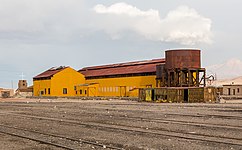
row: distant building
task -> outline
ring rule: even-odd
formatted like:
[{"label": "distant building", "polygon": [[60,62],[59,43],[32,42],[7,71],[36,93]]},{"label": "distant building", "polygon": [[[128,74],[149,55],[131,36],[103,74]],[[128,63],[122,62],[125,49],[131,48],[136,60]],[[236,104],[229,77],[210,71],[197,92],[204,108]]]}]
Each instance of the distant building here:
[{"label": "distant building", "polygon": [[27,80],[19,80],[18,85],[18,89],[16,90],[16,94],[14,95],[24,97],[29,96],[33,96],[33,86],[29,86],[28,88]]},{"label": "distant building", "polygon": [[77,96],[76,85],[83,84],[85,83],[85,79],[84,76],[75,70],[69,67],[66,67],[62,66],[60,67],[54,67],[49,69],[38,75],[33,78],[33,84],[34,96],[60,96],[64,97],[69,96]]},{"label": "distant building", "polygon": [[241,96],[242,99],[242,85],[230,84],[232,85],[223,85],[223,95],[226,96]]},{"label": "distant building", "polygon": [[14,89],[8,89],[0,88],[0,98],[7,98],[15,96],[14,95]]},{"label": "distant building", "polygon": [[18,85],[18,89],[27,89],[27,80],[19,80]]}]

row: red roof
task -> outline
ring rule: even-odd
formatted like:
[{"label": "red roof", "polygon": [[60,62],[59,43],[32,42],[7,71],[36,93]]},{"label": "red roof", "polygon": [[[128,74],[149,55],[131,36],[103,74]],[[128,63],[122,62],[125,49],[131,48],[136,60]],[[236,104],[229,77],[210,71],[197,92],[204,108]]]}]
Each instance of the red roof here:
[{"label": "red roof", "polygon": [[156,71],[156,65],[165,63],[165,59],[152,59],[154,60],[150,60],[131,62],[123,63],[107,65],[90,67],[87,67],[80,70],[78,71],[87,77],[107,76],[114,75],[134,74],[143,73],[155,73]]},{"label": "red roof", "polygon": [[68,67],[62,66],[59,67],[53,67],[42,73],[34,77],[33,79],[47,78],[51,77],[57,73],[65,69],[66,68]]}]

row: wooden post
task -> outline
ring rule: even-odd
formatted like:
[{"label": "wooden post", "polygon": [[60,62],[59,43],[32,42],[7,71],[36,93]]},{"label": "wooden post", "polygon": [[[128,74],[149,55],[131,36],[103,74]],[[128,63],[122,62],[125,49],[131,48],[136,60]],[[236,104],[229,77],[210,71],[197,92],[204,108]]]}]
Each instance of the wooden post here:
[{"label": "wooden post", "polygon": [[199,79],[199,70],[196,70],[196,86],[199,87],[200,86]]}]

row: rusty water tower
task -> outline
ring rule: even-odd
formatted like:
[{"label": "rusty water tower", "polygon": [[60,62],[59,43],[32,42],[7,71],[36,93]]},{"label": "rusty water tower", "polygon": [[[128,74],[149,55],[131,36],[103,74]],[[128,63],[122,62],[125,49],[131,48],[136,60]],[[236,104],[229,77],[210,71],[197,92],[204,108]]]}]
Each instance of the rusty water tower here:
[{"label": "rusty water tower", "polygon": [[205,86],[205,82],[204,77],[205,79],[206,72],[205,68],[201,68],[201,50],[197,49],[176,49],[174,50],[167,50],[165,53],[165,64],[159,65],[158,64],[156,74],[157,86],[160,87],[196,87]]}]

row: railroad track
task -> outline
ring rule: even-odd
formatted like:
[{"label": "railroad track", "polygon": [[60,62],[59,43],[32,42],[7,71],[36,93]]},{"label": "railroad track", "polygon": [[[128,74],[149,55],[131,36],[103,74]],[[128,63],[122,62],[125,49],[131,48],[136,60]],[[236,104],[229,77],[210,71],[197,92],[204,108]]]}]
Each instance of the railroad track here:
[{"label": "railroad track", "polygon": [[[115,115],[110,113],[108,114],[104,112],[105,113],[98,113],[82,112],[82,113],[78,115],[93,116],[98,116],[96,117],[109,116],[116,117],[124,119],[142,121],[148,122],[165,123],[179,124],[188,125],[199,126],[210,127],[214,127],[212,126],[231,129],[242,129],[242,126],[235,126],[226,124],[226,125],[221,124],[209,123],[194,122],[190,121],[178,120],[174,120],[166,118],[168,116],[183,116],[181,117],[187,116],[192,117],[196,117],[203,118],[201,117],[208,118],[216,118],[215,115],[206,115],[202,114],[198,115],[182,114],[167,113],[161,114],[165,116],[166,117],[160,118],[153,118],[143,117],[139,117],[128,115]],[[242,117],[234,116],[227,116],[217,115],[218,118],[228,119],[233,119],[238,120],[242,119]],[[77,115],[76,113],[72,115]],[[108,111],[110,111],[109,109]],[[120,111],[119,112],[120,114]]]},{"label": "railroad track", "polygon": [[[242,130],[242,126],[229,125],[225,124],[227,125],[212,123],[206,123],[196,122],[180,120],[175,120],[164,118],[166,119],[160,118],[155,118],[139,117],[124,115],[116,115],[108,114],[110,115],[105,114],[95,113],[90,113],[84,112],[86,113],[82,113],[81,115],[85,114],[85,116],[89,116],[102,117],[106,115],[106,116],[110,117],[117,117],[122,119],[131,120],[140,121],[149,122],[162,123],[169,124],[167,123],[173,124],[186,125],[200,127],[207,127],[216,128],[231,129],[235,129]],[[19,114],[11,113],[4,113],[0,112],[0,114],[9,114],[21,116],[21,115],[25,116],[25,115],[29,117],[29,116],[33,116],[32,115],[20,113]],[[188,115],[175,114],[177,115],[182,116],[186,116]],[[174,115],[174,114],[165,114],[168,115]],[[199,115],[198,117],[202,117],[202,115]],[[204,115],[203,116],[207,117],[208,116]],[[191,116],[195,116],[197,115],[193,115]],[[227,116],[224,117],[227,118]],[[74,121],[79,121],[77,120],[76,120]]]},{"label": "railroad track", "polygon": [[117,147],[109,145],[102,144],[102,143],[85,140],[81,139],[77,139],[69,137],[58,135],[48,133],[44,133],[39,131],[21,128],[19,127],[0,124],[0,133],[21,138],[30,140],[44,144],[53,146],[69,150],[84,149],[92,149],[96,148],[101,149],[106,149],[123,150],[123,148],[121,147]]},{"label": "railroad track", "polygon": [[[81,107],[82,110],[86,109],[86,110],[90,111],[90,109],[101,110],[107,110],[111,112],[134,112],[151,113],[158,113],[165,116],[180,116],[191,117],[195,117],[214,118],[231,119],[242,120],[242,116],[223,115],[217,114],[194,114],[188,114],[172,113],[167,113],[161,112],[157,110],[155,111],[139,110],[131,110],[119,109],[115,109],[108,107],[104,108],[88,107]],[[28,107],[27,105],[17,104],[13,104],[19,107],[19,106],[26,107],[24,108]],[[46,108],[46,106],[39,106],[39,105],[36,107]],[[29,106],[31,108],[32,108],[39,109],[34,106]],[[48,106],[49,108],[53,108],[52,106]],[[10,105],[6,105],[8,106],[12,106],[12,104]],[[182,107],[186,107],[188,106],[184,106]],[[241,110],[242,112],[242,109],[238,109]],[[107,104],[102,104],[105,105]],[[198,106],[193,106],[196,107]],[[73,107],[72,109],[74,109]]]},{"label": "railroad track", "polygon": [[[216,109],[221,109],[221,107],[220,105],[224,105],[222,104],[213,104],[199,103],[202,105],[193,105],[193,103],[189,103],[188,105],[182,105],[178,103],[144,103],[138,102],[140,103],[110,103],[112,104],[106,103],[99,103],[100,106],[133,106],[156,107],[171,107],[188,108],[199,108]],[[29,102],[31,103],[21,102],[15,103],[9,102],[1,103],[0,106],[12,106],[25,107],[28,105],[33,105],[29,107],[32,107],[38,104],[38,107],[46,107],[46,103],[50,104],[59,103],[57,104],[66,103],[70,103],[68,102],[48,102],[43,102],[39,103],[37,99],[36,102]],[[227,109],[237,109],[242,110],[242,107],[240,107],[233,105],[235,106],[223,106],[222,108]]]},{"label": "railroad track", "polygon": [[[117,117],[122,119],[139,121],[148,122],[150,122],[172,124],[186,125],[200,127],[206,127],[217,128],[236,129],[241,130],[242,128],[242,126],[238,126],[225,124],[207,123],[195,122],[180,120],[174,120],[166,118],[154,118],[142,117],[138,117],[127,115],[114,115],[105,113],[99,114],[101,113],[98,113],[83,112],[79,115],[91,116],[95,116],[99,117],[106,116]],[[196,117],[203,118],[201,117],[208,118],[217,118],[215,117],[226,119],[235,119],[239,120],[242,118],[238,116],[230,116],[214,115],[198,114],[194,115],[186,114],[179,114],[169,113],[165,113],[161,115],[168,116],[180,116],[184,117],[185,116],[192,117]],[[116,112],[117,110],[120,114],[120,112],[126,112],[128,111],[108,109],[108,111],[112,112],[112,111]],[[1,111],[0,113],[1,115]]]},{"label": "railroad track", "polygon": [[161,115],[167,116],[171,115],[169,116],[179,116],[194,117],[198,117],[215,118],[232,119],[242,120],[242,116],[236,116],[226,115],[212,114],[214,115],[208,114],[191,114],[175,113],[166,113],[159,111],[155,111],[139,110],[128,110],[120,109],[104,108],[83,108],[81,109],[86,109],[90,111],[90,109],[93,109],[98,110],[96,109],[105,110],[105,109],[108,110],[110,112],[123,112],[123,113],[127,112],[131,113],[129,112],[136,112],[149,113],[153,113],[151,114],[157,113]]},{"label": "railroad track", "polygon": [[[211,123],[206,123],[196,122],[180,120],[176,120],[157,118],[138,117],[125,115],[108,115],[112,117],[117,117],[123,119],[139,121],[149,122],[162,123],[168,123],[173,124],[186,125],[202,127],[209,127],[220,128],[233,129],[237,129],[242,130],[242,126],[227,125]],[[104,114],[101,114],[85,113],[85,115],[92,116],[104,116]],[[166,114],[169,115],[171,114]],[[182,116],[181,114],[180,116]],[[201,117],[200,115],[199,117]]]},{"label": "railroad track", "polygon": [[75,125],[83,126],[87,128],[91,128],[103,130],[108,131],[116,132],[118,131],[144,135],[168,137],[168,138],[172,137],[175,138],[184,139],[188,140],[205,142],[221,144],[238,146],[242,148],[242,138],[225,137],[223,136],[210,135],[195,133],[191,133],[180,131],[163,129],[159,128],[160,129],[154,128],[140,128],[142,127],[124,125],[114,124],[99,123],[93,122],[83,122],[72,120],[55,118],[26,115],[22,115],[18,114],[8,113],[10,115],[14,115],[20,117],[25,117],[35,119],[52,121],[56,121],[64,124]]}]

